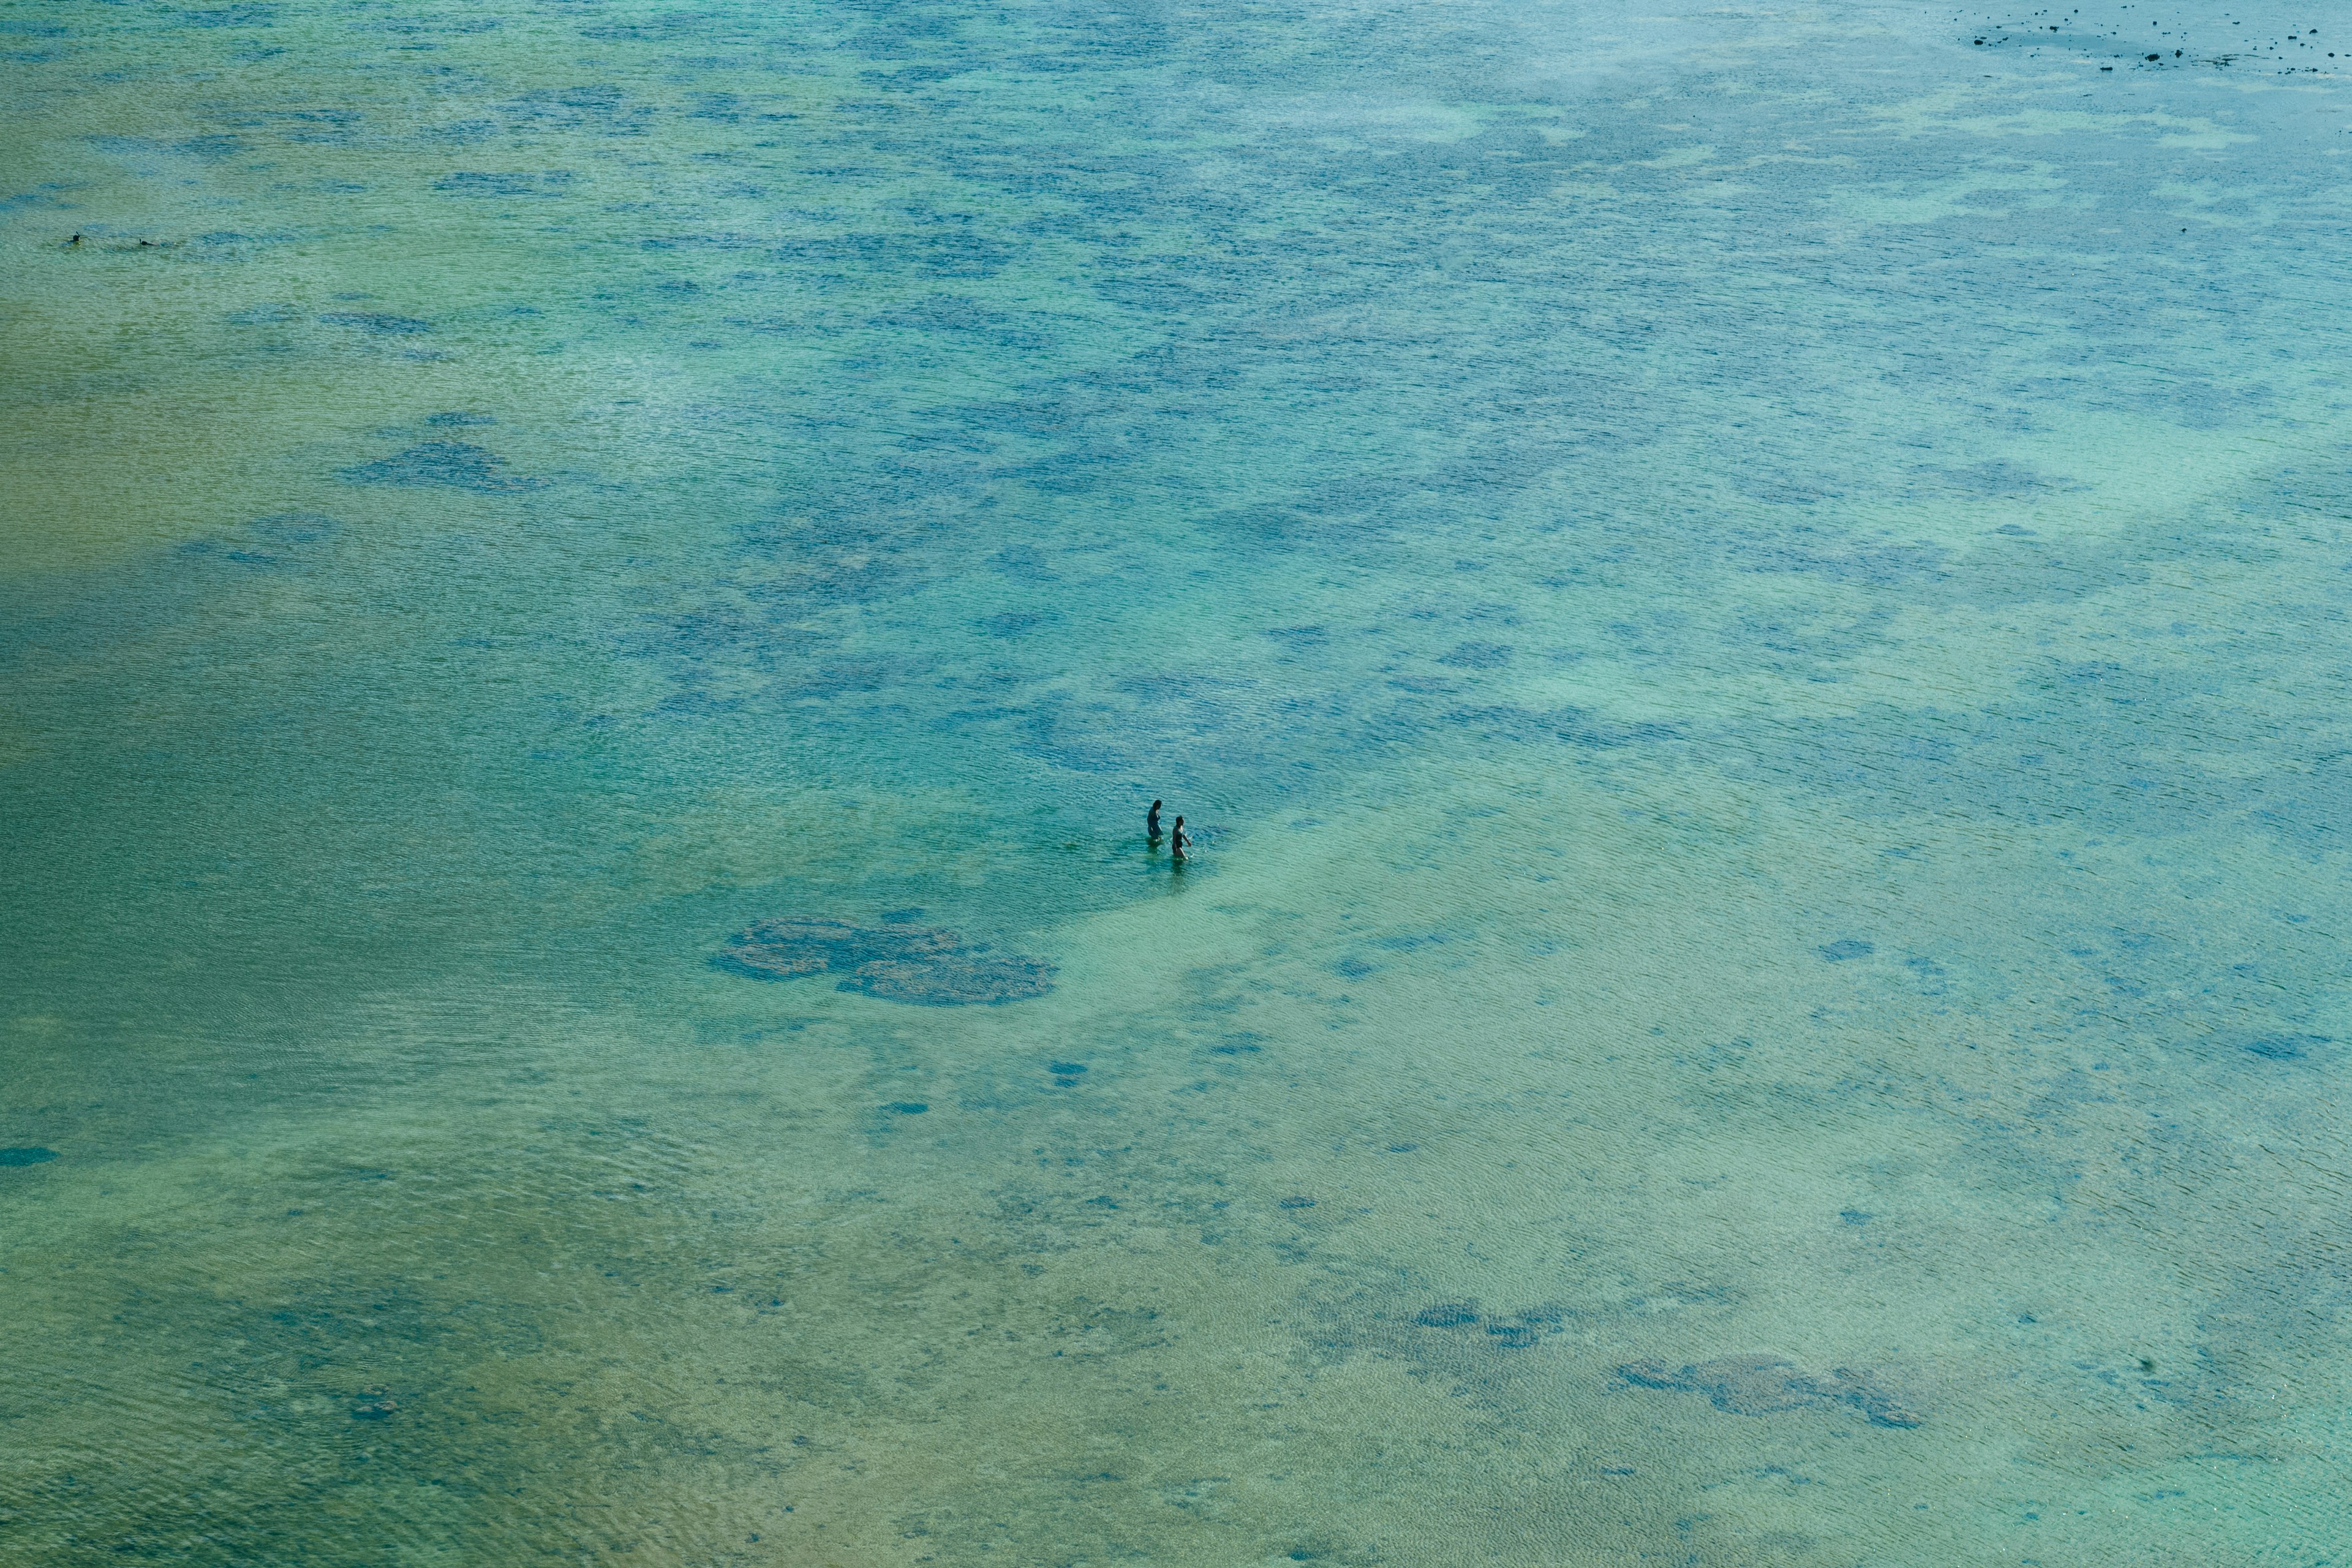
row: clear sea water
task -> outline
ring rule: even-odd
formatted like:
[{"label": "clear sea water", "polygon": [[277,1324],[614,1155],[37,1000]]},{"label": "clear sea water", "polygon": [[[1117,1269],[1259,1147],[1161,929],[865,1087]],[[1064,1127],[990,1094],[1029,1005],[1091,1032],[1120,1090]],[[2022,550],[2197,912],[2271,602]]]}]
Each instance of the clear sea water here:
[{"label": "clear sea water", "polygon": [[[2323,5],[1433,3],[436,0],[13,1],[0,22],[0,1562],[417,1566],[457,1563],[2345,1564],[2352,1414],[2348,963],[2352,22]],[[714,963],[757,921],[912,924],[1052,967],[1046,994],[955,1006]],[[1207,831],[1181,874],[1141,842],[1153,795]]]}]

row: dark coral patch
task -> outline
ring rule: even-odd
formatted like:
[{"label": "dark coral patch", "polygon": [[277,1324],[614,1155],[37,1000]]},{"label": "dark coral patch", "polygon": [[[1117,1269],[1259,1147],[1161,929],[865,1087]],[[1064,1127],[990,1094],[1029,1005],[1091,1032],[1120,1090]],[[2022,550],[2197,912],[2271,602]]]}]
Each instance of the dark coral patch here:
[{"label": "dark coral patch", "polygon": [[1432,1328],[1451,1328],[1466,1326],[1477,1322],[1479,1315],[1474,1304],[1467,1302],[1444,1302],[1427,1307],[1415,1314],[1414,1321],[1421,1326]]},{"label": "dark coral patch", "polygon": [[961,946],[954,931],[896,923],[868,929],[838,921],[790,918],[761,921],[734,936],[719,960],[722,966],[763,978],[778,978],[828,970],[851,971],[866,963],[952,952]]},{"label": "dark coral patch", "polygon": [[418,334],[432,331],[432,323],[424,320],[383,312],[362,311],[341,311],[321,314],[318,320],[326,324],[352,327],[380,336],[402,336]]},{"label": "dark coral patch", "polygon": [[0,1147],[0,1167],[27,1166],[55,1160],[59,1157],[56,1152],[46,1147]]},{"label": "dark coral patch", "polygon": [[837,921],[793,918],[764,921],[734,936],[714,961],[720,967],[757,978],[778,979],[824,972],[845,973],[837,988],[892,1001],[926,1005],[987,1005],[1037,996],[1050,990],[1055,966],[1024,955],[996,953],[984,945],[965,946],[954,931],[898,922],[866,928]]},{"label": "dark coral patch", "polygon": [[2260,1037],[2248,1042],[2245,1047],[2252,1054],[2272,1060],[2292,1060],[2305,1058],[2314,1048],[2333,1043],[2329,1037],[2302,1034],[2274,1034]]},{"label": "dark coral patch", "polygon": [[352,1418],[362,1420],[386,1420],[398,1410],[398,1402],[390,1393],[379,1389],[366,1391],[355,1396],[350,1411]]},{"label": "dark coral patch", "polygon": [[1437,662],[1456,668],[1482,669],[1498,668],[1510,662],[1514,650],[1509,646],[1472,641],[1463,643],[1448,653],[1440,657]]},{"label": "dark coral patch", "polygon": [[419,443],[392,456],[343,468],[341,476],[350,483],[418,486],[437,485],[469,489],[484,493],[508,493],[545,488],[547,479],[509,474],[505,459],[481,447],[460,441],[436,440]]},{"label": "dark coral patch", "polygon": [[880,960],[863,964],[837,988],[888,1000],[925,1005],[955,1005],[1000,1003],[1041,995],[1051,989],[1055,966],[1032,959],[967,952],[906,959]]},{"label": "dark coral patch", "polygon": [[1876,1426],[1916,1428],[1921,1420],[1867,1374],[1839,1367],[1827,1379],[1811,1374],[1780,1358],[1761,1354],[1724,1358],[1674,1369],[1654,1361],[1622,1366],[1619,1374],[1638,1387],[1703,1394],[1717,1410],[1748,1415],[1762,1415],[1811,1406],[1850,1405]]}]

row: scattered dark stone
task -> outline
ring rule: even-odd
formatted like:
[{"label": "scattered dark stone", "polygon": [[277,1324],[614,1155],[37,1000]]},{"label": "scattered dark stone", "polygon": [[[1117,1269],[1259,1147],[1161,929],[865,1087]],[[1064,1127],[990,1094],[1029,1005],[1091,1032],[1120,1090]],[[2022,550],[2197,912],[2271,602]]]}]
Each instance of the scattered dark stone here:
[{"label": "scattered dark stone", "polygon": [[1388,1146],[1388,1152],[1394,1153],[1407,1153],[1417,1152],[1420,1146],[1415,1142],[1395,1142]]},{"label": "scattered dark stone", "polygon": [[1049,1070],[1056,1075],[1065,1076],[1082,1074],[1087,1070],[1086,1065],[1074,1063],[1055,1062],[1049,1065]]},{"label": "scattered dark stone", "polygon": [[1528,1324],[1490,1323],[1486,1331],[1501,1347],[1513,1349],[1523,1348],[1535,1344],[1538,1337],[1537,1328]]},{"label": "scattered dark stone", "polygon": [[507,473],[505,459],[479,447],[462,442],[437,440],[416,444],[394,456],[346,468],[340,472],[348,483],[419,486],[438,485],[470,489],[485,493],[505,493],[545,488],[547,480]]},{"label": "scattered dark stone", "polygon": [[929,1108],[927,1102],[900,1101],[889,1103],[883,1108],[887,1110],[900,1115],[914,1115],[926,1113]]},{"label": "scattered dark stone", "polygon": [[1748,1415],[1764,1415],[1800,1408],[1845,1404],[1857,1409],[1874,1425],[1906,1428],[1920,1426],[1920,1419],[1866,1374],[1839,1367],[1826,1379],[1810,1374],[1777,1356],[1752,1355],[1725,1358],[1673,1370],[1655,1361],[1621,1366],[1620,1375],[1640,1387],[1704,1394],[1717,1410]]},{"label": "scattered dark stone", "polygon": [[1414,1321],[1421,1326],[1431,1328],[1457,1328],[1475,1323],[1480,1317],[1472,1302],[1446,1302],[1426,1307],[1415,1315]]},{"label": "scattered dark stone", "polygon": [[1281,1198],[1278,1202],[1278,1206],[1283,1209],[1289,1210],[1310,1208],[1316,1206],[1317,1200],[1309,1196],[1300,1195],[1291,1195]]},{"label": "scattered dark stone", "polygon": [[1852,937],[1834,941],[1816,950],[1825,961],[1835,963],[1871,955],[1874,951],[1874,943]]},{"label": "scattered dark stone", "polygon": [[33,1165],[57,1160],[59,1156],[57,1152],[44,1147],[27,1146],[0,1148],[0,1167],[17,1167]]},{"label": "scattered dark stone", "polygon": [[1377,966],[1360,958],[1349,957],[1339,962],[1335,966],[1338,973],[1349,978],[1360,978],[1374,973]]},{"label": "scattered dark stone", "polygon": [[1847,1225],[1857,1226],[1867,1225],[1874,1216],[1871,1213],[1849,1208],[1841,1211],[1840,1217]]}]

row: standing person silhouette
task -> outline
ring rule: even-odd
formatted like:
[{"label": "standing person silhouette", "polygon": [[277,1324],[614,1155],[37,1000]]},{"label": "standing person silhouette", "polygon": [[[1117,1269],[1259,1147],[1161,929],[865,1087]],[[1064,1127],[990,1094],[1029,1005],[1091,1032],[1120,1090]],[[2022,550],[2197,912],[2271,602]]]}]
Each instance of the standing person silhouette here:
[{"label": "standing person silhouette", "polygon": [[1192,838],[1185,829],[1185,818],[1180,815],[1175,820],[1171,839],[1171,846],[1173,861],[1179,867],[1188,860],[1188,851],[1192,846]]},{"label": "standing person silhouette", "polygon": [[1162,837],[1160,816],[1163,802],[1156,798],[1151,804],[1147,816],[1147,837],[1150,844],[1156,846]]}]

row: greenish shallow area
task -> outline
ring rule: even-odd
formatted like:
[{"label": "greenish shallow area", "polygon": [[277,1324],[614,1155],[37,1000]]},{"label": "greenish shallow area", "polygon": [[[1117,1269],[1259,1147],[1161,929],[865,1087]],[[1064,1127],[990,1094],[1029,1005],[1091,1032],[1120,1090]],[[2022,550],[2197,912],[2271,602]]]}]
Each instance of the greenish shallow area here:
[{"label": "greenish shallow area", "polygon": [[[2347,1247],[2352,279],[2352,26],[2269,0],[2009,12],[1900,5],[775,4],[11,3],[0,34],[0,1562],[424,1565],[478,1562],[2295,1566],[2352,1563],[2352,1250]],[[747,973],[731,936],[793,918],[954,934],[890,973]],[[1051,988],[978,1003],[928,978],[1011,961]],[[1153,795],[1202,831],[1181,872],[1139,831]]]}]

